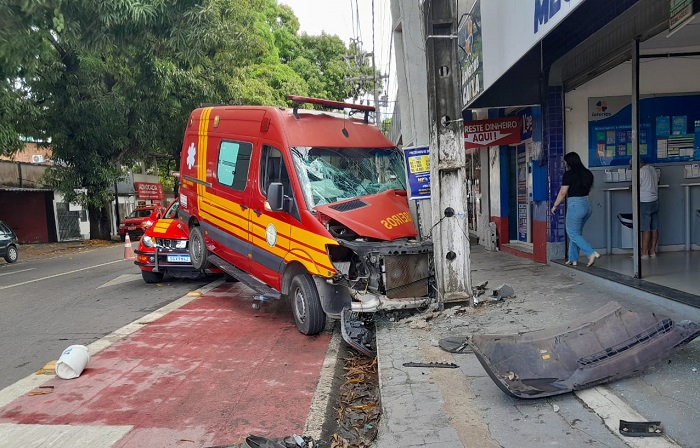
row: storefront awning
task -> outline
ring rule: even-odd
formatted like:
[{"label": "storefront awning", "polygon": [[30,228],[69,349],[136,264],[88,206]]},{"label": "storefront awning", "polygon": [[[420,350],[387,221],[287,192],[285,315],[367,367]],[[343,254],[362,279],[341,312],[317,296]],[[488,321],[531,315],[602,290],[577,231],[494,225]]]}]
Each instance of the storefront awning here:
[{"label": "storefront awning", "polygon": [[[633,38],[628,36],[626,23],[633,29],[640,16],[644,16],[644,24],[659,22],[659,4],[665,5],[666,19],[668,15],[668,3],[651,0],[617,0],[612,10],[609,0],[586,0],[559,24],[534,47],[524,55],[488,89],[469,103],[465,104],[465,109],[495,108],[542,104],[544,100],[547,86],[563,85],[572,79],[580,75],[586,76],[586,72],[598,69],[611,62],[619,63],[619,57],[629,58],[629,45]],[[599,36],[608,28],[612,34],[604,39],[590,36]],[[623,30],[615,34],[618,26],[623,26]],[[606,15],[600,12],[607,11]],[[570,58],[573,53],[576,57]]]}]

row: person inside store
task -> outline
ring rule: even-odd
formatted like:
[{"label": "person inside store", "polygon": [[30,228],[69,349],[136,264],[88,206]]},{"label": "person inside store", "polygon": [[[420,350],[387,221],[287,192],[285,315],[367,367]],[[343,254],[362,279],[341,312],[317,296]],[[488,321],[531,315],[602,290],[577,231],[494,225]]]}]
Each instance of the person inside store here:
[{"label": "person inside store", "polygon": [[577,266],[580,250],[588,257],[588,267],[592,266],[600,256],[582,236],[583,229],[592,214],[592,208],[588,196],[592,187],[594,178],[592,172],[583,165],[578,154],[570,151],[564,156],[565,166],[565,172],[562,178],[562,185],[550,212],[555,213],[560,204],[566,200],[566,231],[569,238],[569,244],[566,265]]},{"label": "person inside store", "polygon": [[644,157],[639,159],[640,168],[639,172],[640,228],[642,235],[641,259],[656,258],[656,250],[659,238],[658,223],[658,213],[659,209],[658,196],[658,178],[656,170],[652,165],[647,165]]}]

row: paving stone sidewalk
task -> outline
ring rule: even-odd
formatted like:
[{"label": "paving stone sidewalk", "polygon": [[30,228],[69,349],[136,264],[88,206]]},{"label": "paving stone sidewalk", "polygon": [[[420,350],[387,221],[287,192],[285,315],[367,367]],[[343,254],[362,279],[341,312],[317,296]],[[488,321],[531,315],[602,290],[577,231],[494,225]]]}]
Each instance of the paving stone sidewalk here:
[{"label": "paving stone sidewalk", "polygon": [[[632,290],[626,290],[577,270],[541,264],[500,252],[489,252],[478,246],[471,249],[472,277],[474,286],[488,280],[487,293],[505,283],[513,287],[516,296],[496,303],[484,303],[480,307],[452,306],[439,313],[426,312],[397,322],[379,322],[377,332],[378,361],[383,415],[376,444],[377,448],[416,447],[450,448],[469,447],[538,448],[543,446],[590,447],[699,447],[700,440],[700,339],[639,375],[586,390],[543,399],[525,400],[515,399],[502,392],[488,376],[473,353],[451,354],[439,348],[437,342],[443,337],[476,333],[506,334],[551,327],[585,315],[614,300],[630,310],[658,312],[676,319],[690,319],[700,323],[700,310],[644,297]],[[627,420],[660,420],[667,437],[624,437],[619,434],[618,425],[621,418]],[[404,362],[448,361],[458,364],[459,369],[403,367]]]}]

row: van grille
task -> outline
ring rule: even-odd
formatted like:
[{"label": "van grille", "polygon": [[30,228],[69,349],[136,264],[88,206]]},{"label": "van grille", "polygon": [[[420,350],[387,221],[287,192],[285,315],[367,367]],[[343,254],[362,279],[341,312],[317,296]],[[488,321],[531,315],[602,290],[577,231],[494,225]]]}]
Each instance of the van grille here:
[{"label": "van grille", "polygon": [[328,206],[336,211],[345,212],[361,208],[367,206],[368,204],[360,200],[351,200],[353,201],[346,202],[339,204]]},{"label": "van grille", "polygon": [[178,239],[169,239],[157,238],[156,243],[161,249],[172,250],[188,250],[189,243],[187,240],[184,248],[177,248],[176,246],[178,242],[183,241]]}]

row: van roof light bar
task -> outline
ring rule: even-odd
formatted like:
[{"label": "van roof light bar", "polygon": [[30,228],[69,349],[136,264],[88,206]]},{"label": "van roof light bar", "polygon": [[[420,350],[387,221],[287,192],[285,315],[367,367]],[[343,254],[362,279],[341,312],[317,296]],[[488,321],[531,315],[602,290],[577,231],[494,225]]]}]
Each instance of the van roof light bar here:
[{"label": "van roof light bar", "polygon": [[348,109],[363,111],[365,115],[364,119],[365,123],[369,123],[369,112],[373,112],[376,110],[374,106],[366,105],[361,105],[350,103],[341,102],[324,99],[305,97],[294,95],[288,95],[286,99],[293,102],[293,110],[294,116],[299,119],[298,110],[299,105],[308,103],[309,104],[315,104],[323,106],[327,108],[336,109]]}]

